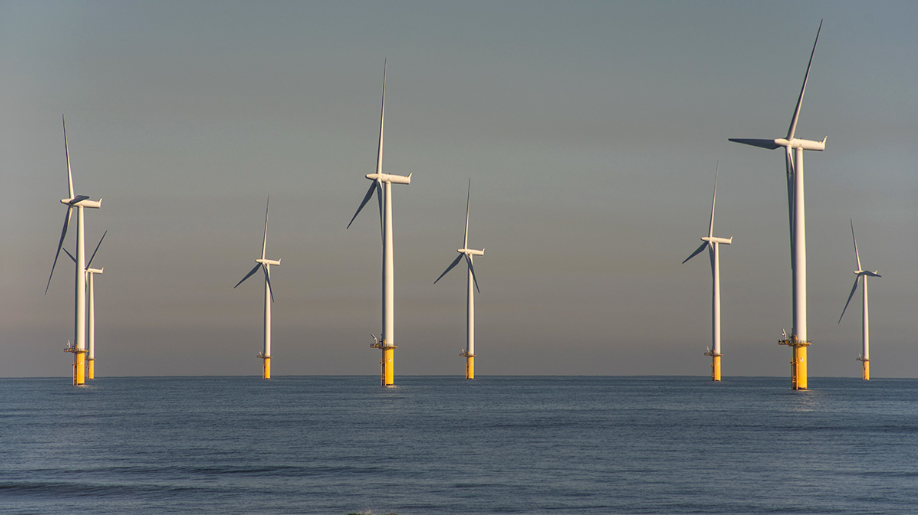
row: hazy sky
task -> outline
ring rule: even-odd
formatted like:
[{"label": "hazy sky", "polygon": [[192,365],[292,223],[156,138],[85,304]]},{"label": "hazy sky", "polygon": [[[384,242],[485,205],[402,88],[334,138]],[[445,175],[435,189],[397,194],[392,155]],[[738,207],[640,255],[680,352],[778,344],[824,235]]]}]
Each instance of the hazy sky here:
[{"label": "hazy sky", "polygon": [[[776,138],[787,132],[819,20],[825,18],[796,135],[828,141],[826,151],[805,153],[810,376],[860,376],[860,295],[836,324],[855,276],[849,218],[854,220],[863,265],[884,275],[870,283],[872,373],[876,377],[918,376],[918,187],[917,4],[910,2],[56,2],[0,1],[0,332],[0,376],[69,376],[72,356],[62,350],[73,334],[73,265],[64,255],[44,295],[66,208],[58,201],[68,195],[60,116],[66,114],[76,193],[103,199],[101,210],[87,210],[87,252],[109,231],[94,264],[106,271],[96,279],[96,375],[260,375],[263,286],[254,279],[232,289],[259,257],[266,196],[272,195],[267,257],[283,260],[272,272],[274,291],[273,374],[378,374],[379,351],[368,348],[380,328],[381,248],[376,210],[368,209],[346,230],[375,170],[383,60],[389,58],[384,171],[413,176],[411,186],[394,185],[396,382],[400,374],[464,374],[466,278],[459,268],[434,285],[462,242],[467,183],[471,177],[470,247],[488,249],[475,263],[482,292],[476,297],[478,374],[709,375],[711,276],[705,256],[681,264],[707,233],[715,161],[720,160],[715,234],[735,240],[721,248],[723,375],[789,376],[790,349],[776,344],[791,324],[791,278],[783,153],[729,143],[728,137]],[[64,246],[74,251],[75,226]]]}]

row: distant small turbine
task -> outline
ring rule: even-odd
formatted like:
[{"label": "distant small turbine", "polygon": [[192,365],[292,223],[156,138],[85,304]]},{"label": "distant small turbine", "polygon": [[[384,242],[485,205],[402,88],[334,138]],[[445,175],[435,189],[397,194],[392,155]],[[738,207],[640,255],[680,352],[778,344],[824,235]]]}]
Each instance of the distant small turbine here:
[{"label": "distant small turbine", "polygon": [[792,347],[792,389],[797,390],[806,390],[808,385],[807,347],[811,344],[808,339],[807,332],[805,214],[803,150],[824,151],[826,143],[826,137],[821,142],[795,138],[795,132],[809,73],[822,25],[822,20],[819,26],[794,114],[785,138],[771,139],[743,139],[729,138],[730,141],[768,149],[785,148],[786,173],[789,217],[793,291],[792,302],[793,325],[791,335],[779,344]]},{"label": "distant small turbine", "polygon": [[382,350],[380,377],[381,385],[385,387],[394,386],[394,351],[396,347],[394,337],[394,256],[391,184],[410,184],[411,174],[404,176],[386,174],[382,172],[386,71],[386,65],[384,61],[384,76],[379,140],[376,172],[365,176],[373,182],[347,227],[348,228],[376,191],[380,211],[381,233],[383,244],[382,277],[383,282],[382,295],[382,339],[370,346]]},{"label": "distant small turbine", "polygon": [[466,224],[463,244],[463,248],[456,250],[460,254],[435,281],[435,284],[452,269],[465,257],[468,267],[467,300],[467,348],[459,355],[467,358],[467,368],[466,366],[467,379],[474,379],[474,360],[475,356],[474,339],[474,291],[472,288],[473,282],[476,290],[478,290],[477,278],[474,271],[472,256],[476,255],[480,256],[484,254],[484,247],[481,251],[468,248],[469,209],[470,196],[470,180],[467,202]]},{"label": "distant small turbine", "polygon": [[264,323],[264,341],[263,350],[257,357],[263,359],[263,379],[270,379],[271,375],[271,304],[274,300],[273,295],[273,289],[270,278],[270,266],[275,265],[280,266],[281,259],[275,260],[266,259],[266,240],[268,221],[269,197],[266,206],[265,227],[264,232],[262,253],[261,258],[254,260],[258,263],[234,286],[234,290],[237,287],[261,268],[263,269],[265,280]]},{"label": "distant small turbine", "polygon": [[[103,269],[96,269],[91,267],[95,256],[102,242],[107,234],[107,230],[100,239],[86,267],[86,273],[88,289],[88,315],[88,330],[89,336],[88,341],[89,345],[88,350],[88,356],[86,362],[86,376],[88,380],[94,380],[94,359],[95,355],[94,338],[95,317],[94,306],[94,274],[103,274]],[[63,249],[75,264],[77,260],[68,250]]]},{"label": "distant small turbine", "polygon": [[714,213],[716,198],[716,186],[718,170],[716,165],[715,175],[714,190],[708,236],[700,238],[704,242],[687,258],[682,262],[683,264],[700,253],[707,247],[709,251],[712,271],[713,286],[712,295],[712,349],[706,348],[706,355],[712,357],[712,381],[721,381],[721,319],[719,253],[719,245],[724,244],[728,245],[732,243],[732,236],[728,238],[713,237]]},{"label": "distant small turbine", "polygon": [[61,199],[61,203],[67,206],[67,210],[59,243],[45,293],[48,291],[55,266],[67,232],[73,209],[77,208],[77,236],[75,271],[75,305],[74,326],[75,337],[73,345],[69,346],[67,351],[74,353],[74,359],[72,371],[73,385],[83,385],[85,381],[86,323],[86,292],[84,218],[84,208],[97,209],[101,207],[101,201],[91,201],[87,195],[75,195],[67,141],[65,120],[62,114],[62,121],[65,144],[65,154],[67,166],[69,191],[69,198]]},{"label": "distant small turbine", "polygon": [[860,262],[858,250],[854,234],[853,221],[851,221],[852,237],[854,244],[856,258],[857,268],[854,272],[856,276],[854,283],[845,306],[838,322],[840,323],[849,304],[858,286],[859,279],[863,278],[862,307],[862,353],[858,360],[863,362],[862,374],[863,380],[869,380],[869,325],[867,276],[882,277],[875,271],[871,272],[863,269]]}]

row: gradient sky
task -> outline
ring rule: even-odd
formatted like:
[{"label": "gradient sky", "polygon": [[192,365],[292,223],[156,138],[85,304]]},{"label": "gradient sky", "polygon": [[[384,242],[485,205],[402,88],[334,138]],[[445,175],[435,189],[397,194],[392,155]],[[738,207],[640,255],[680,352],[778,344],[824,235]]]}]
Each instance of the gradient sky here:
[{"label": "gradient sky", "polygon": [[[715,234],[735,241],[721,248],[723,375],[789,376],[789,349],[776,343],[791,323],[791,280],[783,153],[729,143],[728,137],[773,138],[786,135],[819,20],[825,18],[796,135],[805,139],[828,139],[826,151],[805,153],[810,376],[860,376],[860,295],[837,323],[854,278],[855,262],[849,224],[853,218],[863,265],[884,277],[870,282],[872,374],[876,377],[918,376],[918,203],[917,3],[911,2],[169,2],[0,2],[0,332],[0,376],[69,376],[72,356],[62,351],[73,332],[73,267],[63,256],[46,296],[44,291],[65,213],[66,174],[60,116],[65,113],[76,192],[103,199],[101,210],[87,210],[87,248],[109,231],[94,264],[106,271],[96,279],[96,375],[260,375],[263,287],[253,279],[233,290],[260,254],[265,200],[272,195],[267,257],[283,260],[272,272],[274,291],[273,374],[378,374],[379,351],[370,349],[370,333],[380,333],[381,248],[376,210],[368,209],[346,230],[375,170],[383,60],[389,58],[384,172],[413,175],[411,186],[394,185],[396,374],[464,374],[466,278],[459,268],[434,285],[461,245],[467,183],[471,177],[470,247],[488,249],[475,263],[482,292],[476,296],[478,374],[709,375],[711,276],[706,257],[680,264],[706,236],[715,164],[720,163]],[[75,226],[64,246],[74,250]]]}]

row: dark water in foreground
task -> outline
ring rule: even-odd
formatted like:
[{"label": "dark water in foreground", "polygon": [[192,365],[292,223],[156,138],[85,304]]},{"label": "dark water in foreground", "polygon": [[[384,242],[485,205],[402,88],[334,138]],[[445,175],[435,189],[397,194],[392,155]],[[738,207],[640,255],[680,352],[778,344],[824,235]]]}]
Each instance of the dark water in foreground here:
[{"label": "dark water in foreground", "polygon": [[717,385],[702,377],[482,377],[470,383],[459,377],[401,377],[397,389],[380,389],[376,377],[279,377],[267,382],[255,377],[172,378],[101,378],[82,388],[71,387],[68,379],[1,379],[0,389],[0,513],[785,513],[918,513],[918,380],[875,380],[811,378],[809,391],[793,392],[784,378],[729,378]]}]

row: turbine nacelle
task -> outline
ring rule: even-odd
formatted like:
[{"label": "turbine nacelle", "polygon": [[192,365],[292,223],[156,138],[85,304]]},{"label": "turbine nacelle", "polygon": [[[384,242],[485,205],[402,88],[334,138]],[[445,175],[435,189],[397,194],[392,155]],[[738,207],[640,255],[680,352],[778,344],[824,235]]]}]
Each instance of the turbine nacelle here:
[{"label": "turbine nacelle", "polygon": [[480,250],[468,249],[463,249],[458,249],[457,252],[468,256],[480,256],[484,255],[484,249]]},{"label": "turbine nacelle", "polygon": [[265,265],[275,265],[279,266],[281,264],[281,260],[259,259],[254,260],[258,263]]},{"label": "turbine nacelle", "polygon": [[103,269],[88,268],[84,271],[88,274],[103,274],[104,267]]},{"label": "turbine nacelle", "polygon": [[722,244],[731,245],[733,236],[729,238],[713,237],[701,237],[701,240],[708,242],[712,244],[716,243],[717,244]]},{"label": "turbine nacelle", "polygon": [[411,173],[407,176],[401,176],[383,173],[374,173],[372,174],[367,174],[365,177],[368,179],[376,181],[383,183],[406,184],[410,184],[411,180]]},{"label": "turbine nacelle", "polygon": [[756,139],[730,138],[729,141],[740,143],[756,147],[770,149],[776,149],[780,147],[784,147],[790,149],[795,149],[799,148],[805,150],[821,151],[825,150],[827,137],[820,141],[816,141],[793,138],[789,139],[785,138],[773,139]]}]

